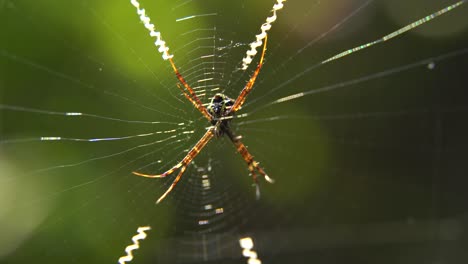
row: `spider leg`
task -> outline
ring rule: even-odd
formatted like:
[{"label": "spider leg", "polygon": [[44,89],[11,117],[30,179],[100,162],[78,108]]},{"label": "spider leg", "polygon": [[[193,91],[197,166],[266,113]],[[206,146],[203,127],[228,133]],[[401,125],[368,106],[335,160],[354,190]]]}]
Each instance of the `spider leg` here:
[{"label": "spider leg", "polygon": [[260,60],[258,65],[255,71],[246,85],[243,89],[233,105],[231,109],[231,111],[235,112],[240,109],[245,101],[247,96],[250,92],[261,69],[263,64],[264,56],[266,51],[267,39],[267,35],[266,35],[264,40],[264,44]]},{"label": "spider leg", "polygon": [[185,88],[187,90],[185,90],[180,86],[178,85],[179,89],[181,89],[184,94],[185,97],[202,113],[203,117],[204,116],[210,121],[213,119],[201,101],[196,95],[194,91],[188,84],[180,73],[178,69],[172,59],[173,58],[169,58],[169,61],[177,77],[180,82]]},{"label": "spider leg", "polygon": [[182,162],[180,162],[167,171],[161,174],[157,174],[151,175],[153,174],[145,174],[137,172],[131,172],[134,174],[138,176],[149,178],[162,178],[166,177],[166,176],[171,174],[178,169],[183,166]]},{"label": "spider leg", "polygon": [[[189,93],[182,88],[180,84],[177,84],[177,86],[182,92],[186,98],[188,100],[196,107],[197,107],[198,103],[191,97]],[[211,122],[211,115],[209,119]],[[204,107],[203,104],[202,106]]]},{"label": "spider leg", "polygon": [[174,180],[171,185],[166,191],[156,202],[157,203],[161,202],[172,190],[179,181],[181,177],[192,160],[195,158],[211,139],[214,135],[214,131],[215,127],[213,126],[203,136],[179,163],[172,167],[172,168],[161,174],[157,174],[153,175],[149,174],[145,174],[137,172],[133,172],[135,175],[143,177],[152,178],[162,178],[167,176],[171,174],[175,171],[180,168],[180,172],[179,173]]},{"label": "spider leg", "polygon": [[270,183],[274,183],[274,180],[267,175],[263,168],[259,166],[259,162],[255,161],[253,156],[248,151],[246,146],[240,141],[241,137],[235,137],[230,130],[227,134],[236,147],[237,150],[247,164],[248,168],[249,171],[252,177],[254,184],[256,188],[256,196],[258,200],[260,197],[260,192],[258,182],[257,173],[263,176],[266,181]]},{"label": "spider leg", "polygon": [[156,204],[159,204],[172,190],[178,182],[185,171],[187,166],[188,165],[183,165],[179,173],[174,180],[170,187],[166,190],[164,194],[160,196],[156,202]]}]

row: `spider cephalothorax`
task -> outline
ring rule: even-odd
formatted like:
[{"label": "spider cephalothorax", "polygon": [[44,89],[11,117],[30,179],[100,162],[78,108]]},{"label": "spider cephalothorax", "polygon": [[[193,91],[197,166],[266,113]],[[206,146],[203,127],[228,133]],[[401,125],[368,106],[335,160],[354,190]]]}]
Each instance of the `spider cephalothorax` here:
[{"label": "spider cephalothorax", "polygon": [[219,137],[226,133],[229,135],[233,133],[230,132],[229,124],[235,112],[231,109],[234,104],[234,101],[226,95],[219,93],[217,93],[212,99],[210,103],[207,108],[208,112],[212,116],[211,124],[215,126],[215,136]]},{"label": "spider cephalothorax", "polygon": [[209,105],[208,106],[208,111],[213,118],[212,122],[213,126],[219,118],[225,117],[232,114],[231,110],[230,112],[232,106],[233,106],[234,102],[232,99],[225,95],[220,93],[217,93],[212,99]]}]

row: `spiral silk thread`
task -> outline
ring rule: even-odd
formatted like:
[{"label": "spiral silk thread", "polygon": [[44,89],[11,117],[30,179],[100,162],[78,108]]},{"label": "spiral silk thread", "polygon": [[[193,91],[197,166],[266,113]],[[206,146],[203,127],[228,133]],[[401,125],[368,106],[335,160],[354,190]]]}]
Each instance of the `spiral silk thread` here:
[{"label": "spiral silk thread", "polygon": [[256,41],[255,41],[250,44],[250,50],[247,51],[246,55],[247,56],[243,58],[242,70],[246,70],[247,69],[249,64],[252,62],[252,58],[257,54],[257,48],[261,46],[266,36],[267,32],[271,29],[271,25],[277,18],[276,11],[277,11],[283,8],[283,2],[287,1],[285,0],[277,0],[276,5],[275,3],[272,10],[273,14],[269,17],[267,17],[266,21],[261,27],[261,33],[257,35],[256,36]]},{"label": "spiral silk thread", "polygon": [[139,227],[137,230],[138,234],[132,237],[133,244],[130,245],[125,248],[127,255],[125,256],[120,257],[118,261],[119,263],[120,264],[124,264],[127,262],[131,262],[133,259],[132,251],[133,251],[139,248],[139,240],[144,240],[147,236],[148,235],[144,232],[149,230],[152,228],[149,226],[145,226],[143,227]]},{"label": "spiral silk thread", "polygon": [[155,27],[154,24],[150,23],[150,18],[146,15],[145,10],[146,9],[140,9],[140,3],[136,0],[130,0],[131,4],[137,9],[137,14],[139,15],[140,21],[144,23],[145,28],[149,31],[151,37],[155,37],[157,39],[154,43],[157,48],[158,46],[158,51],[161,53],[164,60],[167,60],[173,57],[173,55],[170,55],[168,51],[170,49],[166,46],[165,41],[162,40],[161,34],[159,31],[155,31]]}]

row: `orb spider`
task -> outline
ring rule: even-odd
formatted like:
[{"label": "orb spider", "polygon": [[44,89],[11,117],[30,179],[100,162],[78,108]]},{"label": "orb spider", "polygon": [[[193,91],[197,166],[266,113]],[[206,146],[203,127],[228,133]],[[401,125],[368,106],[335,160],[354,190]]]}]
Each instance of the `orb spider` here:
[{"label": "orb spider", "polygon": [[133,172],[134,175],[150,178],[162,178],[167,176],[180,169],[179,173],[175,178],[170,186],[166,191],[155,203],[159,203],[169,194],[179,181],[184,173],[187,167],[191,162],[214,136],[219,137],[226,135],[235,146],[237,150],[247,164],[248,169],[252,177],[256,190],[256,197],[259,198],[260,194],[257,176],[257,172],[264,177],[267,182],[273,183],[273,181],[249,152],[246,147],[241,141],[241,136],[236,136],[230,128],[230,123],[235,114],[242,106],[251,90],[262,67],[267,43],[267,37],[265,37],[262,53],[257,67],[247,83],[235,101],[224,94],[218,93],[212,98],[207,108],[202,103],[193,90],[181,75],[172,58],[168,59],[180,83],[177,85],[184,95],[201,113],[212,125],[202,137],[180,162],[162,174],[146,174],[138,172]]}]

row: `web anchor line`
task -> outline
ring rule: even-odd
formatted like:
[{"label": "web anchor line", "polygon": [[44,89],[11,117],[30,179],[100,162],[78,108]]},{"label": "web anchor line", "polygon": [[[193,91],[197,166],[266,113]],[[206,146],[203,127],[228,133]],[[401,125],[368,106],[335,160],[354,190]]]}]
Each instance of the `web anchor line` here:
[{"label": "web anchor line", "polygon": [[[468,0],[462,0],[430,14],[384,36],[372,41],[336,54],[301,71],[275,87],[270,89],[269,92],[259,98],[260,99],[286,86],[296,80],[304,76],[309,72],[316,69],[321,66],[328,63],[342,58],[370,47],[390,40],[397,37],[445,14],[452,11],[466,3]],[[271,102],[263,107],[258,107],[248,114],[251,114],[271,105],[288,101],[302,97],[311,94],[327,91],[338,88],[384,76],[399,72],[427,63],[428,58],[417,62],[411,63],[410,65],[393,68],[380,73],[376,73],[368,77],[364,77],[352,80],[345,83],[340,83],[294,94],[280,98]],[[467,53],[465,48],[454,52],[438,56],[439,57],[429,58],[432,60],[442,60],[454,56]]]},{"label": "web anchor line", "polygon": [[356,52],[370,47],[377,44],[387,41],[400,35],[404,33],[420,26],[458,7],[467,2],[467,0],[462,0],[424,17],[405,26],[391,33],[386,35],[379,39],[342,52],[328,59],[324,60],[321,64],[325,64],[327,63],[341,58]]}]

